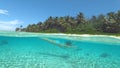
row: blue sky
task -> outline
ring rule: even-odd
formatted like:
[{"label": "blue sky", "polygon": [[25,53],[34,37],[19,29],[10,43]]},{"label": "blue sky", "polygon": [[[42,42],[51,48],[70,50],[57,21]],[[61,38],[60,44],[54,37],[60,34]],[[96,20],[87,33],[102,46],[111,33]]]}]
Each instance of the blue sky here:
[{"label": "blue sky", "polygon": [[112,11],[117,12],[115,11],[120,10],[120,0],[0,0],[0,30],[13,30],[17,27],[21,25],[25,26],[31,23],[36,23],[40,21],[44,21],[50,16],[64,16],[68,15],[72,16],[76,16],[79,12],[83,12],[87,18],[88,17],[89,17],[93,15],[104,14],[105,14]]}]

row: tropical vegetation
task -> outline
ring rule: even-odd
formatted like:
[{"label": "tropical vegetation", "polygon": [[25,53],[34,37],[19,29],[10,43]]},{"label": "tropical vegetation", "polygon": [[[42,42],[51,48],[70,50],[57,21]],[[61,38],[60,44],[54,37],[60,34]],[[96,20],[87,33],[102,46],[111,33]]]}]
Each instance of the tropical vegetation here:
[{"label": "tropical vegetation", "polygon": [[22,24],[20,27],[16,28],[16,31],[34,32],[49,33],[72,33],[79,34],[83,33],[88,34],[102,34],[100,33],[105,34],[103,33],[110,34],[119,34],[120,32],[120,11],[116,11],[118,12],[110,12],[106,14],[101,14],[97,16],[93,16],[89,18],[86,18],[84,14],[81,11],[79,14],[78,13],[76,17],[69,16],[59,17],[53,17],[51,16],[43,22],[39,22],[36,24],[29,24],[27,27],[23,28]]}]

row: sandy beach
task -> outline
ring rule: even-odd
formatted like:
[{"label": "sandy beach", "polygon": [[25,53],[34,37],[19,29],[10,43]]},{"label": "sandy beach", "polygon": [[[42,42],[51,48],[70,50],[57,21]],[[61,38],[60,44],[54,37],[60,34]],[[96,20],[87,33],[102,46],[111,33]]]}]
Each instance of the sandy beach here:
[{"label": "sandy beach", "polygon": [[120,39],[120,36],[108,35],[99,35],[85,34],[72,34],[58,33],[39,33],[25,32],[15,32],[11,31],[13,32],[9,31],[0,31],[0,36],[10,36],[23,37],[31,37],[44,35],[49,36],[50,35],[63,36],[69,36],[67,37],[72,36],[86,37],[91,37],[95,36],[96,38],[96,36],[103,37],[110,37],[118,39]]}]

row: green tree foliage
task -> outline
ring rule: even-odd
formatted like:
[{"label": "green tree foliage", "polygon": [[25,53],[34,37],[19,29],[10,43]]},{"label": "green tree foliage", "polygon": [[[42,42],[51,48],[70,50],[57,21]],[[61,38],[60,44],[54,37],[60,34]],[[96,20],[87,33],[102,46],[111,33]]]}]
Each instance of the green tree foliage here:
[{"label": "green tree foliage", "polygon": [[77,25],[85,23],[85,19],[84,14],[80,12],[77,16],[76,21],[77,21]]},{"label": "green tree foliage", "polygon": [[112,33],[119,33],[120,31],[120,22],[119,18],[120,18],[119,14],[119,10],[118,13],[111,12],[107,14],[105,22],[102,26],[102,28],[103,32]]},{"label": "green tree foliage", "polygon": [[18,27],[20,28],[16,28],[16,31],[20,31],[33,32],[43,32],[47,33],[45,32],[54,33],[52,32],[56,33],[60,32],[58,33],[95,33],[93,34],[100,33],[120,33],[120,11],[119,11],[115,13],[114,12],[110,12],[105,15],[101,14],[97,16],[93,16],[89,19],[85,18],[84,14],[80,12],[77,16],[76,14],[76,17],[67,16],[61,17],[54,17],[50,16],[46,21],[37,23],[38,24],[29,24],[26,28],[22,28],[23,26]]}]

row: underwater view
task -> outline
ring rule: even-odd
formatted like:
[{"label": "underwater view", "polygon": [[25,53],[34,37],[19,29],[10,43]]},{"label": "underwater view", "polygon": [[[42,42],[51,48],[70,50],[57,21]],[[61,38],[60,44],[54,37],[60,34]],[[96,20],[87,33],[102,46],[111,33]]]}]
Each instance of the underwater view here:
[{"label": "underwater view", "polygon": [[67,0],[0,0],[0,68],[120,68],[120,0]]},{"label": "underwater view", "polygon": [[0,68],[120,68],[120,39],[118,38],[111,37],[107,36],[74,36],[70,35],[52,34],[39,34],[15,32],[0,32]]}]

